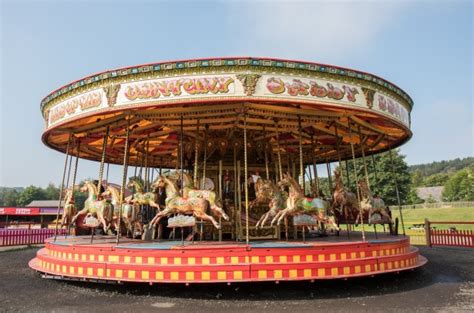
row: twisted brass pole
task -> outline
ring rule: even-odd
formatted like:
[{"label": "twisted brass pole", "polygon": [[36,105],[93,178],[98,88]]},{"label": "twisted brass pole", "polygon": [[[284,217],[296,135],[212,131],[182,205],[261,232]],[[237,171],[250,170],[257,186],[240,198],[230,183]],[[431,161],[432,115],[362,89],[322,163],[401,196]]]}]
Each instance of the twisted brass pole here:
[{"label": "twisted brass pole", "polygon": [[61,206],[61,201],[63,196],[65,176],[66,176],[67,165],[67,161],[69,156],[69,150],[70,144],[72,137],[72,133],[70,132],[69,134],[66,151],[66,156],[65,160],[63,173],[62,180],[60,188],[59,197],[59,201],[57,211],[55,228],[54,241],[55,242],[57,237],[58,227],[59,218],[59,214]]},{"label": "twisted brass pole", "polygon": [[203,171],[202,184],[201,189],[204,189],[206,176],[207,155],[207,144],[208,130],[208,126],[206,123],[205,127],[204,142],[204,154],[203,167]]},{"label": "twisted brass pole", "polygon": [[[266,140],[264,140],[264,153],[265,161],[266,179],[269,180],[270,178],[269,172],[268,159],[268,146]],[[266,132],[265,125],[263,125],[264,138],[266,138]]]},{"label": "twisted brass pole", "polygon": [[195,144],[195,151],[194,170],[194,178],[193,176],[194,186],[195,188],[199,188],[198,185],[198,162],[199,162],[198,158],[199,142],[198,144],[199,130],[199,119],[197,119],[196,131]]},{"label": "twisted brass pole", "polygon": [[300,169],[299,180],[300,187],[302,188],[303,192],[303,194],[306,194],[305,189],[304,169],[303,158],[302,138],[302,131],[301,118],[298,114],[298,118],[299,138],[299,165]]},{"label": "twisted brass pole", "polygon": [[348,124],[349,133],[351,149],[353,162],[354,176],[355,180],[356,192],[358,201],[359,209],[359,213],[361,218],[362,234],[362,238],[364,242],[365,240],[365,234],[363,217],[363,213],[360,204],[361,201],[359,188],[358,185],[358,179],[356,166],[355,153],[350,122],[350,120],[349,119]]},{"label": "twisted brass pole", "polygon": [[244,169],[245,181],[245,202],[246,224],[246,243],[248,246],[249,242],[249,210],[248,191],[248,163],[247,156],[248,158],[247,151],[247,128],[246,119],[246,115],[244,112]]},{"label": "twisted brass pole", "polygon": [[108,140],[109,130],[109,126],[107,126],[105,135],[104,135],[103,139],[102,150],[102,154],[99,172],[99,177],[97,185],[97,199],[100,199],[101,197],[101,190],[103,175],[105,158],[106,152],[106,148]]},{"label": "twisted brass pole", "polygon": [[280,142],[278,126],[278,122],[276,122],[276,137],[277,149],[278,165],[278,169],[279,173],[280,181],[283,180],[282,162],[281,159]]},{"label": "twisted brass pole", "polygon": [[313,172],[314,174],[316,194],[315,197],[319,197],[319,180],[317,170],[317,164],[315,154],[316,144],[315,146],[316,140],[314,139],[314,135],[311,136],[312,146],[312,151],[311,155],[312,155],[313,168]]},{"label": "twisted brass pole", "polygon": [[404,235],[406,234],[405,231],[404,221],[401,207],[401,203],[398,185],[398,181],[396,176],[395,173],[395,169],[392,154],[392,149],[389,150],[389,155],[391,164],[392,172],[392,176],[394,181],[397,199],[397,202],[399,210],[399,214],[401,219],[403,234]]},{"label": "twisted brass pole", "polygon": [[122,203],[124,202],[125,196],[125,187],[127,175],[128,166],[129,150],[129,144],[130,122],[130,116],[128,116],[128,119],[126,129],[125,143],[124,152],[123,165],[122,182],[120,192],[120,203],[117,233],[116,242],[117,246],[119,244],[120,232],[121,225],[122,207]]}]

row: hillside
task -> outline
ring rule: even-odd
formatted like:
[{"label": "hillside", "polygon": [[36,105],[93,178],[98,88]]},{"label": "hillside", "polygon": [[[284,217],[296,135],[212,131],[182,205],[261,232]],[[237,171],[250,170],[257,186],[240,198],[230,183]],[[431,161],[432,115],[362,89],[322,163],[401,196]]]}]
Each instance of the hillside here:
[{"label": "hillside", "polygon": [[436,162],[429,163],[409,166],[409,171],[412,173],[418,170],[420,171],[423,177],[427,177],[436,174],[448,174],[453,173],[468,167],[472,164],[474,164],[474,157],[468,157],[466,158],[457,158],[453,160]]}]

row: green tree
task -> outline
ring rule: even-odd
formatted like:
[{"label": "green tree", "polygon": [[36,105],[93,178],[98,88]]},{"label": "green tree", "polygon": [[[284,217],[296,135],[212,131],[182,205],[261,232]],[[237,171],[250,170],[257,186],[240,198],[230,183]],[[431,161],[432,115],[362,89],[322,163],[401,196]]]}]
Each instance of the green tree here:
[{"label": "green tree", "polygon": [[17,206],[17,203],[20,193],[15,190],[16,189],[10,188],[6,188],[4,189],[3,189],[0,195],[0,205],[3,206]]},{"label": "green tree", "polygon": [[59,189],[52,183],[50,183],[44,190],[45,200],[58,200],[59,198]]},{"label": "green tree", "polygon": [[462,170],[458,172],[449,179],[445,186],[443,193],[443,199],[447,201],[474,201],[474,165],[471,165],[468,169]]},{"label": "green tree", "polygon": [[23,190],[23,191],[19,196],[17,201],[17,205],[20,206],[24,206],[30,203],[31,201],[36,200],[44,200],[45,198],[45,193],[43,189],[42,188],[31,185],[27,187]]},{"label": "green tree", "polygon": [[443,186],[446,184],[450,177],[450,175],[445,173],[437,173],[439,174],[434,174],[425,178],[424,181],[423,185],[427,187],[439,186]]},{"label": "green tree", "polygon": [[[408,204],[408,196],[412,187],[411,180],[411,176],[408,170],[408,166],[404,160],[405,156],[401,155],[398,149],[392,150],[393,162],[393,171],[392,168],[392,163],[388,152],[376,155],[373,157],[366,157],[367,170],[372,194],[380,196],[388,206],[397,204],[397,198],[395,184],[397,181],[401,203]],[[358,180],[365,178],[364,164],[362,158],[356,159],[357,176]],[[348,161],[350,177],[350,189],[355,193],[355,183],[353,165],[352,159]],[[342,170],[346,177],[345,162],[342,162]],[[345,176],[343,181],[347,185],[347,180]]]},{"label": "green tree", "polygon": [[424,202],[424,200],[419,197],[414,186],[411,186],[410,190],[407,197],[407,204],[420,204]]},{"label": "green tree", "polygon": [[419,187],[423,185],[423,175],[420,169],[416,169],[411,175],[412,186],[415,187]]}]

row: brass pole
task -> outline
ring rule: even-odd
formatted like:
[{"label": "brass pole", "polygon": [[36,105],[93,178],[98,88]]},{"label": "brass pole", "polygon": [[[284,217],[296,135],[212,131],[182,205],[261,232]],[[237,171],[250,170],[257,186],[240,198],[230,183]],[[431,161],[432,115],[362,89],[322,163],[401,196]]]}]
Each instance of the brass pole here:
[{"label": "brass pole", "polygon": [[149,145],[149,135],[148,133],[145,147],[146,151],[145,152],[145,160],[144,167],[145,165],[144,176],[144,185],[145,191],[149,191],[149,184],[148,180],[149,172],[148,163]]},{"label": "brass pole", "polygon": [[374,171],[374,185],[377,185],[377,180],[378,182],[377,175],[377,169],[376,162],[374,154],[372,154],[372,163]]},{"label": "brass pole", "polygon": [[345,161],[346,174],[347,186],[350,190],[351,184],[350,179],[349,164],[347,158]]},{"label": "brass pole", "polygon": [[316,144],[316,140],[314,139],[314,135],[311,136],[312,146],[312,151],[311,156],[312,154],[313,170],[315,181],[316,193],[317,194],[313,196],[319,197],[319,182],[317,170],[317,165],[315,153]]},{"label": "brass pole", "polygon": [[365,152],[364,145],[362,142],[362,135],[360,127],[360,125],[358,126],[360,141],[361,149],[363,161],[364,168],[364,172],[367,185],[368,185],[369,191],[371,190],[370,185],[368,174],[368,171],[365,156]]},{"label": "brass pole", "polygon": [[405,230],[404,221],[401,207],[401,203],[399,191],[397,178],[395,174],[395,169],[392,154],[392,149],[390,149],[389,152],[390,162],[391,160],[392,176],[394,181],[397,198],[397,202],[399,210],[399,214],[401,219],[403,233],[404,237],[406,235]]},{"label": "brass pole", "polygon": [[125,196],[125,187],[127,175],[128,166],[129,150],[129,144],[130,122],[130,116],[128,116],[128,119],[126,128],[125,145],[124,150],[123,167],[122,182],[120,192],[120,202],[119,211],[118,226],[116,240],[116,244],[118,245],[119,244],[120,232],[121,225],[122,207],[122,203],[124,202]]},{"label": "brass pole", "polygon": [[58,230],[59,214],[61,206],[61,201],[63,196],[65,177],[66,177],[67,163],[69,155],[69,149],[72,137],[72,133],[70,132],[69,134],[67,146],[66,151],[66,155],[63,172],[62,181],[60,186],[59,199],[58,205],[56,218],[55,229],[54,242],[56,241]]},{"label": "brass pole", "polygon": [[66,190],[69,186],[70,176],[72,161],[72,154],[70,154],[69,157],[68,174],[67,173],[66,184]]},{"label": "brass pole", "polygon": [[280,181],[283,180],[283,174],[281,157],[280,142],[278,126],[278,122],[276,122],[276,138],[277,148],[278,166],[278,170],[280,178]]},{"label": "brass pole", "polygon": [[109,132],[110,127],[108,126],[107,125],[106,132],[103,138],[102,149],[102,155],[100,165],[99,173],[99,177],[97,185],[97,199],[100,200],[101,198],[101,190],[103,175],[106,150],[108,140]]},{"label": "brass pole", "polygon": [[304,170],[303,157],[302,138],[302,133],[301,118],[298,114],[299,139],[299,165],[300,169],[299,178],[299,183],[303,191],[303,194],[305,194],[305,187]]},{"label": "brass pole", "polygon": [[202,183],[201,188],[197,188],[200,189],[204,189],[206,176],[207,155],[207,144],[208,130],[208,126],[206,123],[205,127],[204,144],[204,153],[203,168],[203,172]]},{"label": "brass pole", "polygon": [[[184,136],[183,131],[183,123],[184,125],[183,115],[181,115],[180,124],[180,179],[181,183],[180,188],[180,196],[183,197],[184,187],[184,182],[183,184],[184,179],[183,174],[184,176],[184,155],[183,151],[184,145],[183,140]],[[182,228],[181,231],[182,233]]]},{"label": "brass pole", "polygon": [[248,246],[249,242],[249,213],[248,208],[249,210],[248,191],[248,163],[247,156],[248,158],[247,151],[247,128],[246,119],[246,115],[244,112],[244,172],[245,178],[244,176],[245,188],[245,203],[246,225],[246,243]]},{"label": "brass pole", "polygon": [[349,134],[350,140],[351,149],[353,162],[354,175],[356,190],[359,208],[359,213],[361,217],[362,234],[362,238],[364,242],[365,240],[365,233],[364,226],[363,215],[360,204],[361,199],[357,180],[358,181],[356,165],[355,154],[354,145],[353,141],[351,128],[350,121],[348,121]]},{"label": "brass pole", "polygon": [[336,125],[333,127],[335,127],[336,145],[337,154],[339,167],[340,171],[342,171],[342,165],[340,153],[340,142],[338,134],[338,129]]},{"label": "brass pole", "polygon": [[239,233],[239,221],[241,218],[238,209],[238,189],[237,168],[237,148],[234,142],[233,151],[234,171],[234,211],[235,231],[235,238],[236,240],[240,240]]},{"label": "brass pole", "polygon": [[72,179],[72,183],[71,187],[74,188],[75,183],[77,175],[78,162],[80,151],[80,139],[78,139],[77,148],[77,153],[75,163],[73,175]]},{"label": "brass pole", "polygon": [[199,134],[199,119],[197,119],[196,129],[195,146],[195,151],[194,170],[194,178],[193,176],[194,186],[195,188],[199,188],[198,185],[198,165],[199,159],[198,161],[199,151],[199,144],[198,140]]},{"label": "brass pole", "polygon": [[[268,146],[266,140],[264,142],[264,153],[265,161],[266,179],[269,180],[270,178],[269,172],[268,159]],[[264,136],[266,139],[266,132],[265,125],[263,125],[263,130]]]},{"label": "brass pole", "polygon": [[241,215],[242,201],[241,181],[241,162],[239,159],[237,162],[237,173],[238,193],[238,216],[239,236],[239,240],[242,240],[243,234],[241,219],[242,213]]},{"label": "brass pole", "polygon": [[331,196],[333,191],[332,179],[331,172],[331,168],[329,160],[326,160],[326,164],[328,176],[329,192],[329,196]]}]

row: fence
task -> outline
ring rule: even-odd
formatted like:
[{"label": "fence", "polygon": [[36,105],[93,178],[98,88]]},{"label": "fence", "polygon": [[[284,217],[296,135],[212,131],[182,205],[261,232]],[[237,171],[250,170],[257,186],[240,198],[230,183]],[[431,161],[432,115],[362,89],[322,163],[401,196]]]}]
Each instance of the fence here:
[{"label": "fence", "polygon": [[435,222],[425,219],[425,228],[426,244],[430,246],[444,246],[467,247],[474,248],[474,231],[470,230],[458,230],[454,229],[444,230],[440,230],[432,228],[431,225],[436,224],[445,224],[452,225],[459,224],[470,225],[474,225],[474,222]]},{"label": "fence", "polygon": [[[47,238],[54,236],[55,229],[0,229],[0,246],[30,245],[31,244],[40,244],[44,243]],[[57,231],[59,235],[65,235],[67,230],[65,229],[61,229]]]},{"label": "fence", "polygon": [[[403,205],[401,206],[402,210],[407,209],[413,209],[434,208],[459,208],[474,207],[474,201],[460,201],[458,202],[445,202],[427,203],[408,205]],[[398,210],[398,205],[389,206],[391,210]]]}]

